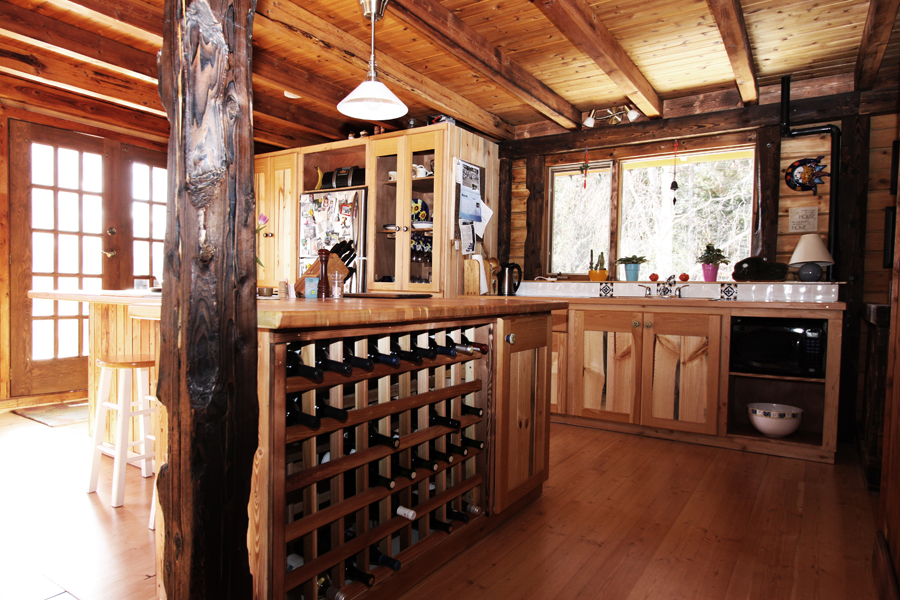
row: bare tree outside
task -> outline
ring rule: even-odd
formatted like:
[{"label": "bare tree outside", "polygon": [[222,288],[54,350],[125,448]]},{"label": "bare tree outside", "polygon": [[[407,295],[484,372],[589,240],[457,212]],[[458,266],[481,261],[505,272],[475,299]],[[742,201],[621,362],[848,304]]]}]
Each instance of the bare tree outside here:
[{"label": "bare tree outside", "polygon": [[[647,256],[648,262],[643,272],[655,272],[664,278],[670,274],[688,273],[692,279],[702,279],[701,266],[695,261],[707,243],[711,243],[722,250],[732,263],[750,256],[753,189],[753,152],[747,151],[687,157],[677,165],[676,178],[678,185],[677,193],[670,190],[673,179],[673,157],[622,164],[622,179],[619,246],[619,256],[638,255]],[[719,272],[719,280],[730,280],[732,268],[724,267]]]},{"label": "bare tree outside", "polygon": [[592,249],[597,259],[602,251],[608,258],[610,240],[611,170],[608,164],[592,164],[586,176],[577,164],[551,170],[552,230],[550,260],[550,272],[586,274]]}]

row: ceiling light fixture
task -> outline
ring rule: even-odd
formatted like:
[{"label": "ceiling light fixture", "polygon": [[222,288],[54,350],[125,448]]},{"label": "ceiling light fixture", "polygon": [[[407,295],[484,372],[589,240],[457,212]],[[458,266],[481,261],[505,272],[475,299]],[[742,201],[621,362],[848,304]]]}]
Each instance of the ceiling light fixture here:
[{"label": "ceiling light fixture", "polygon": [[596,109],[592,109],[587,117],[584,119],[583,124],[584,127],[589,128],[593,127],[595,123],[595,117]]},{"label": "ceiling light fixture", "polygon": [[382,83],[378,78],[376,70],[375,51],[375,22],[383,16],[388,0],[360,0],[360,5],[365,17],[371,19],[371,52],[367,77],[363,82],[337,105],[338,111],[347,116],[363,120],[382,121],[394,119],[404,116],[408,111],[407,106]]},{"label": "ceiling light fixture", "polygon": [[[606,114],[596,117],[596,120],[607,120],[608,124],[613,125],[619,124],[624,120],[623,117],[628,119],[629,122],[635,122],[642,114],[636,109],[627,105],[625,105],[606,109]],[[592,127],[594,123],[594,117],[596,111],[592,110],[588,118],[584,122],[584,127]]]}]

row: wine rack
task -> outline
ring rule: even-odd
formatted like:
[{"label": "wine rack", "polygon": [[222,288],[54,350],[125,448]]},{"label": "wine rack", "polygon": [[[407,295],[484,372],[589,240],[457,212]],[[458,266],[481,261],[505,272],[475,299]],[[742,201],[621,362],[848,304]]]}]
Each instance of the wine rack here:
[{"label": "wine rack", "polygon": [[[267,576],[272,599],[313,600],[321,597],[364,598],[370,586],[403,572],[404,565],[480,519],[488,506],[487,474],[490,422],[491,348],[495,324],[488,320],[460,320],[449,322],[366,327],[350,330],[278,330],[260,334],[261,386],[267,386],[268,431],[261,431],[261,448],[270,448],[269,455],[256,457],[268,463],[268,481],[261,479],[259,497],[269,499],[268,523],[259,523],[259,544],[266,546],[260,568]],[[340,364],[353,365],[349,373],[341,372]]]}]

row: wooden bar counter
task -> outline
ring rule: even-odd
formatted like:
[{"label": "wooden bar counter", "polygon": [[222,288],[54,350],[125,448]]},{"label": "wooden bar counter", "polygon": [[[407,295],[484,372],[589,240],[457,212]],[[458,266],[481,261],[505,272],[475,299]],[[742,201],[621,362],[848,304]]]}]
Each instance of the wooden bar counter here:
[{"label": "wooden bar counter", "polygon": [[[515,298],[289,300],[260,298],[257,303],[259,331],[259,438],[249,510],[248,552],[257,598],[317,598],[321,588],[342,592],[346,598],[394,598],[539,496],[548,474],[552,311],[566,310],[565,301]],[[32,297],[91,302],[91,359],[114,342],[109,338],[121,330],[110,322],[159,319],[160,298],[123,292],[88,293],[32,293]],[[158,534],[163,536],[164,524],[158,520]]]}]

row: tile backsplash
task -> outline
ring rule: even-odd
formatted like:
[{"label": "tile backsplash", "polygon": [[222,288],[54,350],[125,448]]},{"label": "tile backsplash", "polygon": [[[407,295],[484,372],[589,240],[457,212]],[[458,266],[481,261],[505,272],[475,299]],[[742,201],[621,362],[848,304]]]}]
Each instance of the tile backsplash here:
[{"label": "tile backsplash", "polygon": [[[692,281],[683,285],[678,283],[683,298],[730,300],[758,302],[836,302],[838,298],[838,283],[805,283],[801,282],[779,283],[758,282],[710,283]],[[564,297],[645,297],[647,282],[562,282],[524,281],[517,291],[517,296]],[[651,293],[656,292],[661,286],[650,284]]]}]

